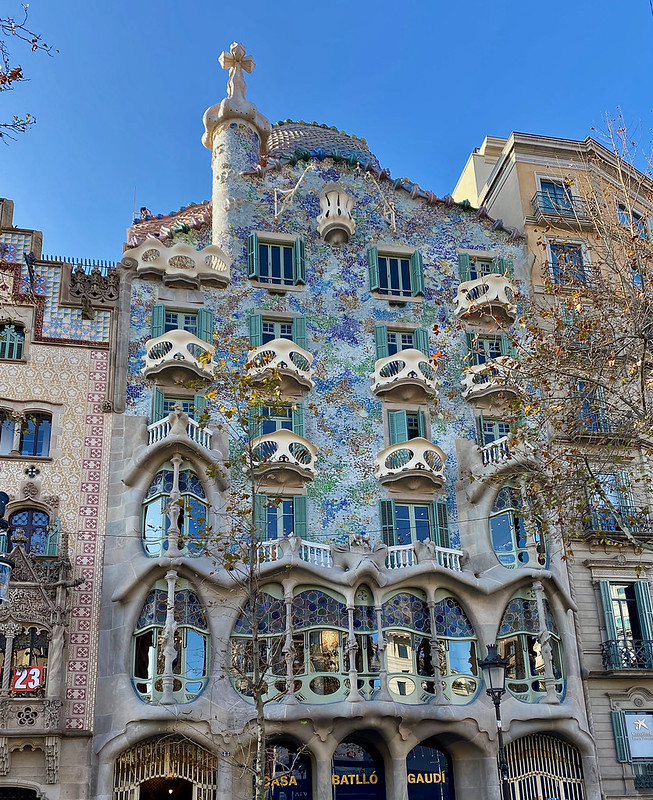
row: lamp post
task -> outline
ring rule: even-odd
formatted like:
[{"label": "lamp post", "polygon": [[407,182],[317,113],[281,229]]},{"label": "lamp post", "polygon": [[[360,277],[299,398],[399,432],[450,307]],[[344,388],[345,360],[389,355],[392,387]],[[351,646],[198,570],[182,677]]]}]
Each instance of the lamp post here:
[{"label": "lamp post", "polygon": [[502,800],[512,800],[512,794],[508,779],[508,767],[505,754],[500,709],[501,700],[506,690],[505,685],[506,671],[509,661],[501,657],[498,653],[496,644],[487,645],[487,657],[478,663],[484,677],[487,695],[492,699],[495,707],[497,725],[499,770],[502,790]]}]

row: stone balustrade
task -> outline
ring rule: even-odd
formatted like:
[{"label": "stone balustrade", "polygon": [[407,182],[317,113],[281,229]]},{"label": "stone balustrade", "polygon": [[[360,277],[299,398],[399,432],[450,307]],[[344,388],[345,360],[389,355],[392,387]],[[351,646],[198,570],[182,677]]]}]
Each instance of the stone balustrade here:
[{"label": "stone balustrade", "polygon": [[401,488],[408,491],[429,491],[443,486],[445,482],[444,469],[444,462],[447,456],[438,446],[419,436],[408,441],[392,445],[380,451],[376,457],[374,465],[374,473],[377,479],[383,484],[391,483],[397,488]]},{"label": "stone balustrade", "polygon": [[521,391],[513,379],[512,373],[517,364],[514,359],[509,356],[500,356],[483,364],[471,366],[465,369],[462,381],[462,396],[469,401],[492,395],[516,396]]},{"label": "stone balustrade", "polygon": [[301,485],[304,481],[313,479],[315,475],[315,457],[317,453],[317,447],[307,440],[291,431],[285,429],[281,429],[269,434],[265,434],[254,439],[251,443],[251,453],[252,465],[258,474],[265,474],[265,478],[279,484],[288,485]]},{"label": "stone balustrade", "polygon": [[434,366],[430,362],[428,357],[418,349],[410,348],[401,351],[394,355],[379,359],[375,363],[373,384],[372,388],[375,394],[382,395],[387,399],[394,399],[404,402],[413,402],[430,395],[436,395],[438,383]]},{"label": "stone balustrade", "polygon": [[[210,429],[201,427],[195,419],[189,418],[186,428],[186,433],[191,440],[210,450],[212,432]],[[151,445],[164,439],[170,434],[172,427],[167,417],[148,425],[148,444]]]},{"label": "stone balustrade", "polygon": [[[290,340],[286,339],[275,339],[265,344],[248,352],[248,367],[250,374],[257,378],[276,373],[281,378],[282,384],[281,391],[286,383],[285,389],[297,388],[301,391],[313,389],[312,372],[313,355]],[[295,387],[291,386],[291,382]]]}]

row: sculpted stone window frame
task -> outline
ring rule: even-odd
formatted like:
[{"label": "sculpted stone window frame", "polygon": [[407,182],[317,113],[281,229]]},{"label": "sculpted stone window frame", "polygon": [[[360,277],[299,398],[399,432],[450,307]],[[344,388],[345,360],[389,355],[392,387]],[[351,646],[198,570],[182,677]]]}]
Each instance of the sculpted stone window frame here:
[{"label": "sculpted stone window frame", "polygon": [[535,523],[527,526],[523,513],[523,501],[519,487],[509,485],[501,488],[498,492],[492,505],[489,520],[489,527],[492,546],[498,561],[506,568],[513,569],[525,566],[546,566],[547,558],[545,542]]},{"label": "sculpted stone window frame", "polygon": [[148,594],[136,624],[132,640],[132,680],[136,693],[144,702],[158,704],[164,695],[165,653],[167,632],[171,628],[174,653],[171,661],[173,702],[188,703],[195,699],[207,683],[209,666],[209,633],[205,614],[197,595],[187,581],[177,580],[174,589],[174,603],[173,620],[168,619],[168,587],[165,580],[157,582]]},{"label": "sculpted stone window frame", "polygon": [[[47,629],[34,626],[24,626],[11,622],[0,625],[0,660],[1,686],[3,693],[19,697],[40,697],[44,695],[46,686],[50,635]],[[8,663],[10,669],[4,669]]]}]

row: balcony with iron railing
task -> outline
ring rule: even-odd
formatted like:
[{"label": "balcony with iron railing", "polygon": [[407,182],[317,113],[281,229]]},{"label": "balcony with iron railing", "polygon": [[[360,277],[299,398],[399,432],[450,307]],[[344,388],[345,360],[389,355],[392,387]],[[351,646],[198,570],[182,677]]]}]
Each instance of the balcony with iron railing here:
[{"label": "balcony with iron railing", "polygon": [[624,534],[624,526],[627,526],[629,531],[641,537],[651,535],[651,518],[648,512],[648,508],[642,508],[623,503],[614,509],[618,513],[618,518],[611,508],[596,506],[588,509],[583,522],[586,531],[598,534],[608,533],[616,537]]},{"label": "balcony with iron railing", "polygon": [[419,350],[410,347],[393,355],[379,359],[375,363],[373,384],[372,388],[375,394],[387,400],[395,400],[401,402],[416,402],[423,401],[427,396],[437,395],[437,381],[435,369],[425,354]]},{"label": "balcony with iron railing", "polygon": [[[189,417],[185,430],[186,435],[193,441],[205,448],[210,449],[212,433],[210,429],[203,427],[195,420]],[[167,417],[148,425],[148,444],[151,445],[163,440],[172,432],[172,425]]]},{"label": "balcony with iron railing", "polygon": [[462,396],[469,401],[492,396],[516,397],[521,391],[513,377],[513,372],[518,363],[510,356],[499,356],[487,362],[468,367],[464,370],[462,384]]},{"label": "balcony with iron railing", "polygon": [[631,764],[634,780],[634,787],[638,790],[653,789],[653,760],[645,760],[633,760]]},{"label": "balcony with iron railing", "polygon": [[[258,548],[258,563],[265,564],[280,561],[293,555],[301,561],[319,568],[333,569],[334,565],[332,551],[333,545],[309,541],[296,537],[289,537],[279,540],[272,540],[261,542]],[[425,560],[434,562],[444,569],[458,572],[462,570],[461,561],[464,553],[458,549],[439,547],[432,543],[419,543],[422,555],[418,555],[415,543],[387,547],[385,559],[385,568],[392,570],[412,567]]]},{"label": "balcony with iron railing", "polygon": [[514,322],[517,312],[517,307],[514,301],[514,288],[507,275],[492,273],[479,278],[461,283],[457,289],[455,315],[468,318],[485,317],[498,318],[502,321],[509,322]]},{"label": "balcony with iron railing", "polygon": [[280,390],[285,394],[307,391],[313,388],[312,373],[313,355],[290,340],[286,339],[275,339],[248,352],[248,368],[251,375],[256,378],[263,378],[269,375],[278,375],[281,381]]},{"label": "balcony with iron railing", "polygon": [[406,442],[395,444],[382,450],[377,454],[374,465],[374,474],[382,485],[391,484],[393,488],[408,491],[429,492],[442,487],[445,483],[444,466],[446,455],[438,446],[420,437],[415,437]]},{"label": "balcony with iron railing", "polygon": [[567,191],[555,195],[545,191],[539,191],[534,194],[531,202],[535,219],[540,223],[549,223],[557,227],[570,228],[587,227],[592,224],[592,218],[591,207],[587,200],[574,195]]},{"label": "balcony with iron railing", "polygon": [[622,639],[602,642],[601,647],[602,662],[605,670],[653,670],[653,640],[630,640]]},{"label": "balcony with iron railing", "polygon": [[211,359],[214,351],[213,347],[186,330],[174,329],[146,342],[145,347],[146,352],[143,357],[145,365],[142,371],[146,378],[165,375],[165,379],[177,383],[183,383],[194,378],[209,379],[213,377],[214,368]]},{"label": "balcony with iron railing", "polygon": [[251,441],[251,453],[252,467],[258,476],[268,482],[287,487],[301,487],[305,482],[313,479],[315,475],[315,457],[317,453],[317,447],[307,440],[290,430],[282,429],[260,436]]}]

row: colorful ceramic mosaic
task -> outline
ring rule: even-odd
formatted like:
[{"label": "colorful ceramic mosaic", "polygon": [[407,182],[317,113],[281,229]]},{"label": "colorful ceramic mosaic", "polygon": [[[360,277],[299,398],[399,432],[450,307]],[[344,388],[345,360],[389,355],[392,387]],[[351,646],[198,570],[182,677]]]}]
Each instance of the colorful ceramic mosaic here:
[{"label": "colorful ceramic mosaic", "polygon": [[430,634],[430,619],[428,607],[424,601],[409,593],[401,592],[396,594],[382,605],[382,613],[383,627],[388,628],[406,628],[421,633]]},{"label": "colorful ceramic mosaic", "polygon": [[[530,600],[514,596],[508,604],[504,613],[499,630],[499,636],[509,636],[520,632],[536,634],[540,634],[540,620],[536,600]],[[545,598],[544,603],[547,630],[557,634],[557,629],[548,604]]]},{"label": "colorful ceramic mosaic", "polygon": [[316,589],[311,589],[300,593],[293,598],[292,609],[292,622],[293,630],[300,630],[304,628],[320,626],[348,630],[348,617],[346,605],[327,594]]},{"label": "colorful ceramic mosaic", "polygon": [[435,611],[436,633],[439,636],[452,637],[474,637],[474,631],[464,611],[458,602],[452,597],[447,597],[435,603]]}]

